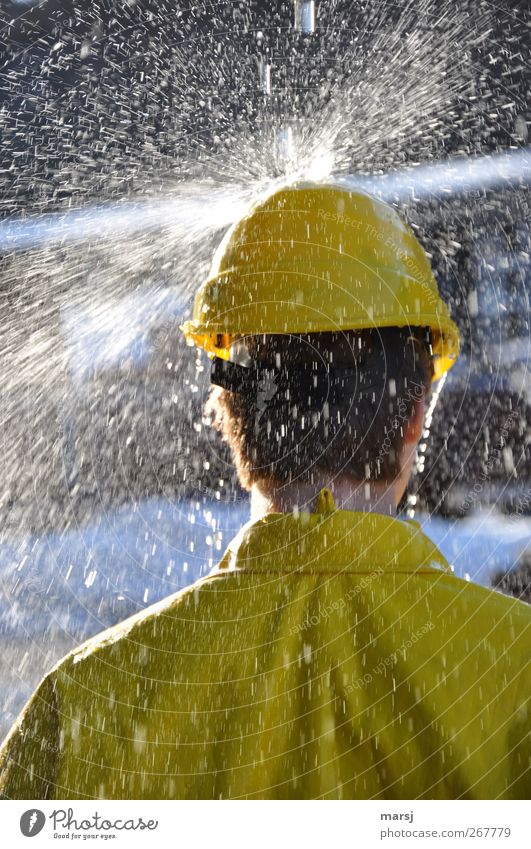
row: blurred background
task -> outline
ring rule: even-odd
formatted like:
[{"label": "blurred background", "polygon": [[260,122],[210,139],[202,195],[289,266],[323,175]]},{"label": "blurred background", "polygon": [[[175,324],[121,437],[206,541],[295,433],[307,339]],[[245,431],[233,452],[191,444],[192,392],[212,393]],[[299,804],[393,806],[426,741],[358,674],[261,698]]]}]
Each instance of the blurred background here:
[{"label": "blurred background", "polygon": [[43,673],[75,644],[208,573],[249,513],[246,495],[239,489],[229,455],[202,415],[208,384],[208,361],[186,346],[178,329],[224,231],[257,194],[292,176],[344,179],[382,195],[401,210],[429,253],[441,291],[462,334],[462,353],[430,410],[414,479],[401,513],[416,517],[462,577],[531,600],[530,154],[529,67],[531,36],[527,3],[480,1],[240,2],[186,4],[172,0],[2,0],[0,7],[0,435],[2,454],[0,497],[0,674],[5,732]]}]

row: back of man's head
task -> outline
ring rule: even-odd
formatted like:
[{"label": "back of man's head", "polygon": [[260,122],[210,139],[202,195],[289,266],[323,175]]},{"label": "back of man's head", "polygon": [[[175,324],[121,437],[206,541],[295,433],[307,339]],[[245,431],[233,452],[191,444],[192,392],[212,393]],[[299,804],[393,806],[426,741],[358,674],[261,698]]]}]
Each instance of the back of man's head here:
[{"label": "back of man's head", "polygon": [[254,378],[241,385],[221,379],[211,392],[207,410],[232,449],[241,483],[246,488],[263,481],[275,485],[296,482],[303,485],[328,475],[332,479],[345,474],[353,480],[391,483],[399,474],[401,450],[408,424],[415,415],[415,406],[429,396],[433,374],[429,331],[422,328],[400,328],[390,327],[369,330],[319,333],[303,335],[272,335],[252,336],[240,341],[237,354],[245,359],[245,372]]}]

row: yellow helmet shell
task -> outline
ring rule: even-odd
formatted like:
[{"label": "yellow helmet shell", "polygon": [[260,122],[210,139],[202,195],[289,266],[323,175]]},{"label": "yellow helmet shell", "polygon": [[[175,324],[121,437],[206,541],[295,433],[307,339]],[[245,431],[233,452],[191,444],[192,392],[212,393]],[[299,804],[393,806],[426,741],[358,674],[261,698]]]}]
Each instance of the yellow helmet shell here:
[{"label": "yellow helmet shell", "polygon": [[328,331],[357,330],[392,326],[431,327],[436,380],[453,365],[459,350],[458,330],[439,294],[428,258],[412,231],[389,205],[361,191],[352,191],[337,185],[303,182],[282,187],[253,206],[247,215],[229,230],[216,253],[210,275],[195,296],[192,319],[181,327],[188,341],[219,357],[228,358],[231,344],[237,337],[261,334],[303,334]]}]

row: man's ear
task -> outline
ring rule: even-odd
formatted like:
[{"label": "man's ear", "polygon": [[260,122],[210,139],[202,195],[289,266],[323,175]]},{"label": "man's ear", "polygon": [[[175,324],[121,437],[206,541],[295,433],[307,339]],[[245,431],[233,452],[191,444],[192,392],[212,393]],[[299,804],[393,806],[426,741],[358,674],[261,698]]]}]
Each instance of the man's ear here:
[{"label": "man's ear", "polygon": [[414,401],[412,413],[404,429],[404,443],[411,445],[411,444],[419,442],[422,434],[424,424],[425,412],[425,405],[424,396],[419,399]]}]

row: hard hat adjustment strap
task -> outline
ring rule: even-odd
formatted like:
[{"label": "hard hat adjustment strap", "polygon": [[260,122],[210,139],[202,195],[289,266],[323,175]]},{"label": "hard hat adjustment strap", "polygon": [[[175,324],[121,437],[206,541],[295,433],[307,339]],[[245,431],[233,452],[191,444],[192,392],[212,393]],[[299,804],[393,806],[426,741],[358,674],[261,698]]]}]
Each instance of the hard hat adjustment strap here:
[{"label": "hard hat adjustment strap", "polygon": [[211,383],[228,391],[244,395],[252,399],[261,400],[267,404],[276,397],[294,404],[301,404],[306,408],[320,407],[326,402],[333,405],[341,404],[355,396],[359,398],[377,393],[377,397],[383,392],[385,380],[369,381],[360,368],[303,364],[280,368],[253,365],[248,367],[214,357],[211,369]]}]

